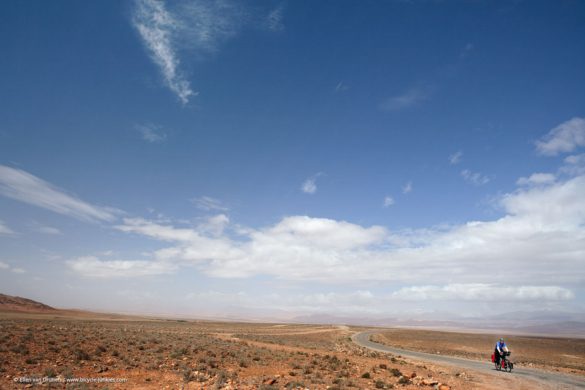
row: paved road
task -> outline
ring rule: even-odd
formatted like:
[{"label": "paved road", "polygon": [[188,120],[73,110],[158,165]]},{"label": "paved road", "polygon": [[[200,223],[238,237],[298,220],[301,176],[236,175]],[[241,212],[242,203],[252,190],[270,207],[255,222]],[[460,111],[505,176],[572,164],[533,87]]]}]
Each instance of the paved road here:
[{"label": "paved road", "polygon": [[452,357],[412,351],[409,351],[391,347],[370,341],[370,335],[380,333],[379,329],[353,334],[352,341],[360,346],[376,351],[395,354],[414,359],[459,367],[463,369],[469,369],[495,375],[513,375],[542,382],[551,385],[552,388],[559,389],[585,389],[585,378],[577,376],[546,372],[534,369],[515,367],[511,374],[496,371],[492,363]]}]

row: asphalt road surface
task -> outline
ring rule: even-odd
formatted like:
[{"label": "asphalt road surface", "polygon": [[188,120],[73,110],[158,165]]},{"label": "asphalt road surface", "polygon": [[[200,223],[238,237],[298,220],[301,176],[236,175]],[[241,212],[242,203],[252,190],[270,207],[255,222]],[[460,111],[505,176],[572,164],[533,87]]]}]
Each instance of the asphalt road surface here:
[{"label": "asphalt road surface", "polygon": [[495,375],[512,375],[528,379],[532,379],[549,385],[555,389],[569,389],[574,388],[581,389],[585,389],[585,378],[566,374],[554,373],[521,367],[514,367],[512,373],[507,373],[496,371],[493,364],[489,361],[485,362],[447,356],[404,350],[391,347],[370,341],[370,335],[380,333],[379,329],[353,334],[352,341],[358,345],[375,351],[394,354],[413,359],[435,363],[459,367],[463,369],[473,370]]}]

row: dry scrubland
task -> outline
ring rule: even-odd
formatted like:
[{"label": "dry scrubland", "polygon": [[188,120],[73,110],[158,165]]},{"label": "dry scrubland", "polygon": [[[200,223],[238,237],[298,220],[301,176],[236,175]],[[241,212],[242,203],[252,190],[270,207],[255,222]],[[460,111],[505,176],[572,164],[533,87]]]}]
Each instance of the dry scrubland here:
[{"label": "dry scrubland", "polygon": [[382,354],[361,349],[350,341],[350,334],[358,328],[326,326],[256,324],[144,319],[109,316],[8,313],[0,313],[0,389],[24,388],[26,384],[14,384],[13,377],[102,378],[126,378],[128,382],[121,384],[44,384],[46,388],[153,389],[280,389],[308,388],[312,389],[389,388],[413,389],[434,388],[441,383],[457,389],[493,388],[503,386],[510,388],[535,388],[517,381],[510,387],[511,376],[496,378],[482,374],[461,372],[455,369],[408,361],[400,357]]},{"label": "dry scrubland", "polygon": [[[393,329],[372,336],[370,340],[398,348],[435,354],[437,353],[477,360],[489,360],[495,344],[498,338],[506,335],[494,335],[463,333],[400,329]],[[519,366],[532,367],[559,372],[585,375],[585,339],[520,336],[510,336],[505,338],[507,344],[512,352],[511,360]]]}]

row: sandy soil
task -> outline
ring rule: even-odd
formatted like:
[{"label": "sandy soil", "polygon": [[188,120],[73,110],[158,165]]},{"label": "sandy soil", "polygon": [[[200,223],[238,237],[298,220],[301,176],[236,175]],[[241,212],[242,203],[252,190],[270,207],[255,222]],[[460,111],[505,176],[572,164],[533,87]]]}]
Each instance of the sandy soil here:
[{"label": "sandy soil", "polygon": [[[498,388],[533,389],[535,384],[510,377],[494,378],[485,374],[432,364],[426,364],[361,348],[351,342],[351,334],[364,329],[335,326],[229,323],[156,319],[71,312],[48,314],[0,313],[0,389],[41,387],[30,383],[18,383],[13,380],[36,378],[51,378],[61,383],[43,384],[45,388],[74,389],[303,389],[374,389],[378,388],[433,389],[444,383],[443,389],[489,389]],[[98,378],[102,380],[125,379],[124,383],[62,383],[75,378]]]}]

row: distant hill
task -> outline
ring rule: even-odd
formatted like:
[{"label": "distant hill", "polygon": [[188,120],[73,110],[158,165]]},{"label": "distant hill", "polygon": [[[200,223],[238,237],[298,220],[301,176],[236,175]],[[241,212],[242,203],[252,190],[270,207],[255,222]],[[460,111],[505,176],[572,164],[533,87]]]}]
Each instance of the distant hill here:
[{"label": "distant hill", "polygon": [[57,310],[57,309],[39,302],[30,299],[2,294],[0,294],[0,311],[34,312],[52,312]]}]

